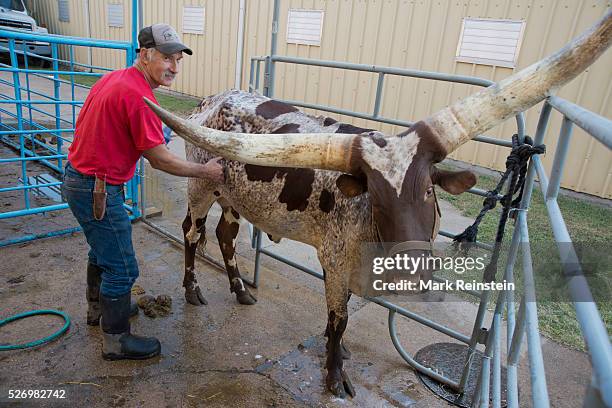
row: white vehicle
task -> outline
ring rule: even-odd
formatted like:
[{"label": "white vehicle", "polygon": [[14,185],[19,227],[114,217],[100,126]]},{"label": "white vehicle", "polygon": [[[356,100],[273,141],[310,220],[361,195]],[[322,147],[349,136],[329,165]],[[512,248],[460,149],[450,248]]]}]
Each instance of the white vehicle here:
[{"label": "white vehicle", "polygon": [[[34,18],[29,15],[23,0],[0,0],[0,29],[5,29],[22,30],[37,33],[48,34],[47,28],[38,25]],[[47,57],[51,56],[51,48],[49,43],[34,41],[26,41],[27,52]],[[8,41],[4,38],[0,38],[0,52],[4,53],[8,53]],[[23,42],[16,41],[16,52],[23,53]]]}]

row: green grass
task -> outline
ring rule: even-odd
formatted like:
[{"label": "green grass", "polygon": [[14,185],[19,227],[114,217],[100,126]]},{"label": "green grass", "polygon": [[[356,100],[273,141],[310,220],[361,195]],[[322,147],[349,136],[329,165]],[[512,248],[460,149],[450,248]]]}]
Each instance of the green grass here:
[{"label": "green grass", "polygon": [[[86,75],[74,74],[74,81],[79,84],[90,87],[97,82],[97,81],[100,77],[96,76]],[[66,74],[60,74],[59,77],[64,80],[68,81],[72,81],[71,80],[72,75]]]},{"label": "green grass", "polygon": [[186,116],[190,114],[193,110],[199,103],[200,99],[188,96],[178,96],[170,95],[160,92],[155,91],[155,95],[157,100],[162,107],[178,115],[182,116]]},{"label": "green grass", "polygon": [[[587,244],[596,248],[605,248],[612,239],[612,209],[575,198],[562,195],[557,199],[573,242]],[[541,332],[559,343],[581,350],[586,350],[573,305],[569,302],[538,301],[539,324]],[[554,240],[547,211],[539,187],[536,185],[528,215],[529,234],[535,270],[539,271],[536,266],[547,265],[556,265],[557,259],[551,259],[551,252],[544,250],[554,246]],[[442,192],[439,197],[448,201],[464,215],[473,218],[478,215],[482,207],[483,198],[470,194],[463,194],[455,196]],[[501,207],[498,203],[498,207],[486,216],[479,229],[479,241],[494,242]],[[612,333],[612,301],[598,302],[598,307],[608,331]],[[593,290],[601,289],[607,297],[611,283],[610,270],[600,271],[596,286],[592,285]],[[480,175],[478,183],[479,187],[486,190],[493,189],[500,178]],[[513,222],[509,219],[504,241],[510,241],[513,229]],[[545,278],[535,275],[536,284],[547,285]],[[521,271],[520,264],[515,268],[518,277]]]}]

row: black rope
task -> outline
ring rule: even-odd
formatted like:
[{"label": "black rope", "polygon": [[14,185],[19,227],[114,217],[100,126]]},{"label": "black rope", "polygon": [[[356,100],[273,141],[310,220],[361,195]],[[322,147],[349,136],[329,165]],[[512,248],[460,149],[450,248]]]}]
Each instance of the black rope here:
[{"label": "black rope", "polygon": [[[487,266],[484,273],[484,282],[491,282],[494,278],[497,266],[501,244],[503,240],[506,224],[512,209],[518,208],[522,199],[525,179],[529,161],[533,155],[545,153],[545,145],[533,146],[533,141],[529,136],[525,136],[523,144],[519,143],[518,134],[512,136],[512,150],[506,160],[506,169],[495,188],[487,192],[486,196],[483,202],[483,207],[473,224],[468,227],[460,234],[454,238],[454,243],[461,248],[463,243],[472,243],[476,242],[479,226],[487,212],[495,208],[500,201],[502,207],[502,213],[499,220],[491,262]],[[500,192],[507,181],[510,176],[509,186],[505,195],[500,197]],[[513,195],[518,194],[513,200]]]}]

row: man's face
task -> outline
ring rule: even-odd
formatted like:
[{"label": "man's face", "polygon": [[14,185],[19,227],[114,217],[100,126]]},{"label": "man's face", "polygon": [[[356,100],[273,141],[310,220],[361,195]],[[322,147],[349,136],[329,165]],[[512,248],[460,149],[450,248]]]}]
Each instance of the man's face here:
[{"label": "man's face", "polygon": [[172,82],[180,70],[180,64],[184,54],[181,52],[169,55],[164,54],[153,48],[144,50],[145,56],[141,55],[144,64],[147,68],[150,78],[159,85],[167,86],[171,86]]}]

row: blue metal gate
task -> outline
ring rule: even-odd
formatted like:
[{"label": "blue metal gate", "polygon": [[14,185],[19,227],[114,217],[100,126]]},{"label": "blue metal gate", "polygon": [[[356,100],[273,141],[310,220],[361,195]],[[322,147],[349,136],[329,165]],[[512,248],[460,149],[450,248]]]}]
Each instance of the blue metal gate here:
[{"label": "blue metal gate", "polygon": [[[84,102],[76,97],[79,89],[87,89],[91,87],[79,83],[77,78],[100,77],[111,68],[77,63],[74,59],[75,47],[118,50],[125,53],[125,66],[132,66],[136,41],[137,13],[134,11],[132,21],[132,42],[126,42],[78,38],[55,35],[37,34],[21,30],[0,29],[0,38],[6,39],[7,47],[0,46],[0,50],[10,58],[10,64],[0,63],[0,73],[9,73],[8,78],[0,78],[0,100],[0,142],[15,152],[15,157],[0,157],[0,166],[18,163],[21,175],[8,186],[0,188],[0,194],[19,191],[23,196],[23,208],[0,213],[0,220],[68,209],[68,205],[62,201],[59,193],[68,147],[71,142],[78,111]],[[126,207],[132,219],[140,217],[140,209],[138,204],[140,179],[138,174],[126,184]],[[0,242],[0,247],[41,238],[60,235],[78,231],[79,226],[57,230],[4,238]],[[35,54],[29,51],[28,43],[50,43],[51,57]],[[32,194],[55,198],[56,204],[37,206],[33,203]],[[49,174],[30,175],[34,163],[44,166],[50,170]],[[50,70],[32,67],[33,61],[41,61],[51,66]],[[68,55],[68,59],[61,59],[59,55],[62,47]],[[133,11],[137,9],[137,0],[132,0]],[[68,111],[61,109],[67,106],[72,107]]]}]

